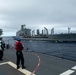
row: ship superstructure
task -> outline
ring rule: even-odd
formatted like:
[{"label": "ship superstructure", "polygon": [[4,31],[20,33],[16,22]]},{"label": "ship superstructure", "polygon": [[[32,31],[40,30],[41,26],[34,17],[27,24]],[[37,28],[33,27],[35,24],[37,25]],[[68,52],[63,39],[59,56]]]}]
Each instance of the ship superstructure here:
[{"label": "ship superstructure", "polygon": [[17,31],[16,36],[19,36],[23,38],[27,37],[31,37],[31,29],[29,29],[25,28],[25,25],[21,25],[21,30]]}]

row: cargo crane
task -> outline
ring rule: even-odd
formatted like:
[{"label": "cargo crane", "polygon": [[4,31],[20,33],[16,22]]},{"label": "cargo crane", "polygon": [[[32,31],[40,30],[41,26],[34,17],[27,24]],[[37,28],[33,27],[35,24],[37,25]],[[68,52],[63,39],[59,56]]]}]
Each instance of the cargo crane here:
[{"label": "cargo crane", "polygon": [[70,31],[71,27],[68,27],[68,34],[70,34]]},{"label": "cargo crane", "polygon": [[45,26],[44,28],[44,35],[47,36],[48,36],[48,30]]},{"label": "cargo crane", "polygon": [[51,35],[55,34],[54,33],[54,28],[52,28],[51,31]]},{"label": "cargo crane", "polygon": [[36,35],[35,34],[35,30],[32,31],[32,36]]}]

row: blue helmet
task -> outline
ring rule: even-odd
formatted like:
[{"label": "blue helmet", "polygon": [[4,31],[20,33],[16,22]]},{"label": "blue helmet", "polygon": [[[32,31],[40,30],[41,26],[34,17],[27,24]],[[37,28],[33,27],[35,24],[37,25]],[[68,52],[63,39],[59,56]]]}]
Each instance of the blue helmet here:
[{"label": "blue helmet", "polygon": [[21,38],[19,37],[18,36],[17,41],[21,41]]}]

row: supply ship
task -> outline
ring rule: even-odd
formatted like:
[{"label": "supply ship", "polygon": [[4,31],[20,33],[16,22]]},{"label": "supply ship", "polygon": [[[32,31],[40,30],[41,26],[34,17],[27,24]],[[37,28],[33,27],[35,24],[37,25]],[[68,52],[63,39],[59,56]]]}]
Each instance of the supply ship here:
[{"label": "supply ship", "polygon": [[55,41],[56,42],[76,42],[76,33],[72,33],[68,34],[60,34],[48,35],[48,38]]},{"label": "supply ship", "polygon": [[43,29],[41,34],[39,31],[39,30],[38,28],[35,35],[35,30],[30,31],[32,30],[31,29],[25,28],[25,25],[21,25],[21,29],[20,30],[16,32],[16,37],[13,38],[15,38],[19,36],[20,37],[23,39],[27,40],[31,40],[44,41],[58,42],[76,42],[76,33],[70,33],[70,28],[68,28],[68,33],[54,34],[54,28],[51,29],[51,34],[48,34],[48,30],[45,26],[44,29]]}]

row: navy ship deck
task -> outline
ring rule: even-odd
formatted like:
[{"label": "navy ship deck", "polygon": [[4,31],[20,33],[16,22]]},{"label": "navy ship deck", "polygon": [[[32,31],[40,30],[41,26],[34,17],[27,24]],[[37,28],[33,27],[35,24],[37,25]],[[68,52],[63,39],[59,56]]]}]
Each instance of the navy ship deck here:
[{"label": "navy ship deck", "polygon": [[29,52],[23,51],[24,56],[25,60],[25,63],[26,69],[21,69],[21,68],[17,70],[16,67],[16,56],[15,49],[14,49],[10,48],[12,49],[6,50],[4,52],[4,56],[3,61],[0,61],[0,75],[18,75],[16,74],[21,75],[71,75],[69,74],[74,75],[76,75],[76,62],[74,61],[72,61],[56,57],[47,55],[41,53],[33,52]]}]

